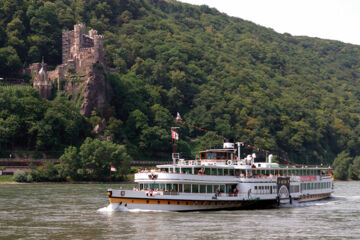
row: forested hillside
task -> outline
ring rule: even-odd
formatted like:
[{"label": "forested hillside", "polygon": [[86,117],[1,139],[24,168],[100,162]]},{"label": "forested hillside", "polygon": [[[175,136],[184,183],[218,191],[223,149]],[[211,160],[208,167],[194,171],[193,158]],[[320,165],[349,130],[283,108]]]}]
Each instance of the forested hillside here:
[{"label": "forested hillside", "polygon": [[[125,144],[132,158],[143,159],[166,156],[171,150],[170,128],[177,111],[187,122],[236,140],[265,149],[297,163],[331,163],[338,156],[336,164],[344,165],[346,169],[355,169],[360,162],[351,160],[356,156],[360,156],[360,114],[360,46],[333,41],[280,34],[242,19],[230,17],[206,6],[194,6],[173,1],[151,0],[77,0],[42,1],[38,0],[0,0],[0,75],[11,75],[22,67],[40,60],[43,55],[48,63],[55,66],[61,62],[61,29],[71,29],[74,24],[82,22],[104,34],[107,64],[117,72],[106,73],[107,82],[112,85],[113,97],[102,117],[94,113],[91,119],[86,119],[74,139],[59,140],[59,144],[46,147],[63,151],[64,146],[78,144],[93,133],[89,129],[105,117],[108,123],[104,135],[111,135],[115,142]],[[0,134],[2,146],[7,148],[20,146],[33,149],[44,150],[42,143],[30,140],[38,138],[32,129],[22,126],[19,131],[4,131],[11,121],[10,116],[22,118],[27,117],[10,111],[4,106],[15,101],[10,99],[0,107],[0,130],[9,135]],[[213,143],[213,136],[185,127],[180,130],[181,140],[179,144],[181,151],[188,155],[195,149],[206,146],[207,142]],[[46,114],[32,121],[42,121],[46,124],[58,124],[46,119]],[[345,177],[357,178],[357,173],[350,170]],[[51,108],[61,103],[50,101],[47,106]],[[50,138],[56,135],[39,127]],[[13,139],[19,139],[21,133],[22,141],[13,144]]]}]

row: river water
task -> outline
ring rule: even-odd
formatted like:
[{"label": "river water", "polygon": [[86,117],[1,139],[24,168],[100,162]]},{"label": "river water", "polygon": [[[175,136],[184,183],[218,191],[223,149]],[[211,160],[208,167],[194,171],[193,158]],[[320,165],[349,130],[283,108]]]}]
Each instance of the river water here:
[{"label": "river water", "polygon": [[[110,185],[90,184],[35,184],[13,185],[0,185],[0,239],[143,239],[360,239],[360,182],[336,182],[333,197],[327,200],[318,201],[301,204],[287,205],[276,209],[203,212],[188,212],[184,213],[170,212],[113,212],[107,211],[108,200],[105,192]],[[121,187],[118,183],[111,187]],[[123,184],[123,188],[130,187]]]}]

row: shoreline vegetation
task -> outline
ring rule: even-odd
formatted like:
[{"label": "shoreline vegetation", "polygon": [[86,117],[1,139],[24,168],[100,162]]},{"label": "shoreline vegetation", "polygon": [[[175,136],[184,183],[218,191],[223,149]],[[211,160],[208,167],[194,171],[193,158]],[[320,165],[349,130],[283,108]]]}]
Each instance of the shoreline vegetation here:
[{"label": "shoreline vegetation", "polygon": [[134,182],[133,180],[113,181],[54,181],[34,182],[18,182],[14,180],[12,175],[4,175],[0,176],[0,185],[15,184],[96,184],[103,185],[122,184],[134,184]]}]

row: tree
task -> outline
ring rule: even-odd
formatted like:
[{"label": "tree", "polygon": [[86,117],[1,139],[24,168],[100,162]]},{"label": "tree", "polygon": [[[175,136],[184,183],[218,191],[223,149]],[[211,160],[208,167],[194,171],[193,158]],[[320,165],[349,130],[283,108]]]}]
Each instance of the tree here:
[{"label": "tree", "polygon": [[119,169],[118,173],[120,177],[125,177],[125,174],[129,171],[130,163],[130,156],[127,154],[124,146],[115,144],[110,141],[102,141],[95,139],[87,138],[81,146],[79,153],[82,171],[86,179],[101,180],[108,179],[110,175],[110,165],[112,165]]},{"label": "tree", "polygon": [[356,156],[353,161],[352,166],[351,178],[355,180],[359,180],[360,178],[360,156]]},{"label": "tree", "polygon": [[22,65],[21,62],[21,61],[16,51],[13,47],[9,46],[7,47],[0,48],[0,74],[3,78],[3,76],[8,76],[10,72],[11,73],[16,73],[20,70]]},{"label": "tree", "polygon": [[63,178],[69,180],[69,179],[74,180],[79,180],[83,177],[79,175],[78,170],[81,169],[81,164],[80,159],[77,148],[73,146],[70,146],[66,148],[64,152],[61,156],[59,160],[60,161],[59,168],[59,175]]},{"label": "tree", "polygon": [[349,177],[348,173],[348,169],[351,163],[352,158],[348,155],[350,154],[346,152],[341,152],[335,159],[333,163],[333,166],[335,170],[334,175],[335,178],[341,180],[347,180]]}]

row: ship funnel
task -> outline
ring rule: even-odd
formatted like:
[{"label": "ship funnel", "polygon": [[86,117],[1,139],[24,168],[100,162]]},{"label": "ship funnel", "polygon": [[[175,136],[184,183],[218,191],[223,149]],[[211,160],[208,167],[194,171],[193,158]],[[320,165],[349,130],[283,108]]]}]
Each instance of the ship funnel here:
[{"label": "ship funnel", "polygon": [[272,160],[273,156],[271,153],[268,158],[270,164],[271,162],[272,164]]}]

